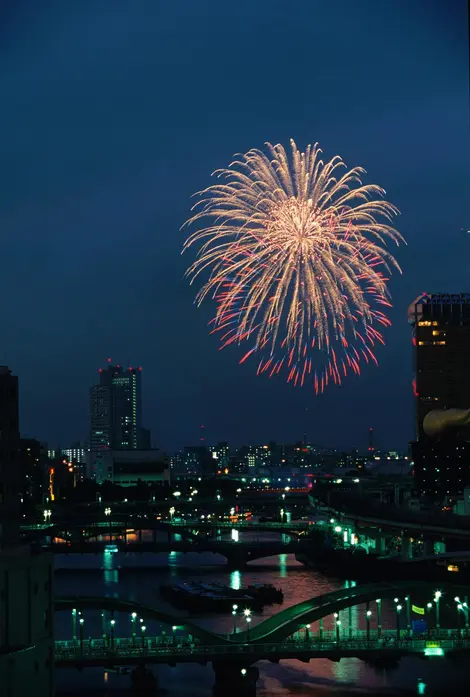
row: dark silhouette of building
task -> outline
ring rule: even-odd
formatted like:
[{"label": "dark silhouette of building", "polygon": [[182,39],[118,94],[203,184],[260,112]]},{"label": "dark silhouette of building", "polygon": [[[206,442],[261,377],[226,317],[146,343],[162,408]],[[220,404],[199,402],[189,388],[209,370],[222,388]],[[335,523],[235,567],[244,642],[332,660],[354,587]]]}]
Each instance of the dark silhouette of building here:
[{"label": "dark silhouette of building", "polygon": [[0,366],[0,548],[18,545],[19,541],[20,507],[21,473],[19,465],[19,418],[18,395],[18,378],[12,374],[8,366]]},{"label": "dark silhouette of building", "polygon": [[19,442],[19,461],[21,482],[20,483],[20,492],[24,511],[44,502],[47,491],[47,453],[41,443],[35,439],[31,438],[21,438]]},{"label": "dark silhouette of building", "polygon": [[470,294],[438,294],[422,294],[409,308],[409,321],[413,328],[415,414],[417,439],[411,446],[416,486],[422,494],[441,500],[446,497],[461,494],[470,480],[470,433],[462,425],[466,416],[459,411],[470,408]]},{"label": "dark silhouette of building", "polygon": [[38,554],[27,545],[20,542],[20,497],[22,482],[21,451],[18,417],[18,378],[12,375],[8,367],[0,365],[0,687],[1,697],[22,697],[33,693],[42,697],[52,697],[54,690],[53,627],[53,566],[52,555]]}]

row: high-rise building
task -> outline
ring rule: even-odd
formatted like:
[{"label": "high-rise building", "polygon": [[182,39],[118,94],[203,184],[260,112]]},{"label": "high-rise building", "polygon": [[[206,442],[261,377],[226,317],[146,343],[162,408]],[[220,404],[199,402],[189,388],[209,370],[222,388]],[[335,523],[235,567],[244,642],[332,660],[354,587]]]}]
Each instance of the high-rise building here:
[{"label": "high-rise building", "polygon": [[112,479],[112,463],[108,461],[110,450],[132,450],[139,449],[143,440],[148,440],[141,424],[141,368],[123,368],[119,365],[114,366],[108,358],[108,364],[106,369],[99,369],[100,383],[91,388],[90,399],[90,418],[91,426],[90,441],[92,476],[98,479]]},{"label": "high-rise building", "polygon": [[437,409],[462,408],[470,408],[470,294],[422,294],[409,308],[409,321],[413,328],[414,359],[415,367],[414,389],[416,400],[417,436],[423,435],[423,419],[429,411]]},{"label": "high-rise building", "polygon": [[417,440],[412,445],[412,454],[416,484],[421,493],[439,499],[460,494],[470,479],[470,462],[468,458],[468,440],[458,428],[443,428],[432,433],[426,425],[434,416],[439,421],[448,421],[447,417],[440,416],[450,409],[465,409],[470,407],[470,294],[437,294],[422,294],[409,308],[409,321],[413,328],[414,364],[415,375],[413,384],[416,403],[415,411]]}]

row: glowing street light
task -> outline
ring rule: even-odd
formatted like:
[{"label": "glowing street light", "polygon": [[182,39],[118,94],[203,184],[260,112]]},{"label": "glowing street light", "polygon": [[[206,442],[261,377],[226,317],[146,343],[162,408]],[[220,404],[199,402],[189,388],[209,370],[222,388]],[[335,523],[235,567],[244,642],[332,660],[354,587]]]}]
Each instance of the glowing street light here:
[{"label": "glowing street light", "polygon": [[142,649],[146,648],[145,647],[145,638],[146,626],[144,625],[141,626],[142,640]]},{"label": "glowing street light", "polygon": [[236,604],[233,605],[232,613],[234,622],[233,629],[233,633],[236,634],[237,632],[237,615],[238,605]]},{"label": "glowing street light", "polygon": [[173,496],[176,496],[174,497],[179,498],[181,496],[181,492],[179,491],[175,491],[174,493],[173,491]]},{"label": "glowing street light", "polygon": [[110,622],[111,630],[110,628],[111,642],[111,649],[114,650],[114,633],[115,623],[115,619],[111,619]]},{"label": "glowing street light", "polygon": [[436,629],[440,629],[440,613],[439,611],[440,605],[439,601],[442,596],[442,592],[440,590],[436,590],[434,596],[434,600],[436,607]]},{"label": "glowing street light", "polygon": [[367,609],[366,614],[366,620],[367,626],[366,624],[367,636],[367,641],[370,641],[370,620],[372,613],[373,612],[369,609]]},{"label": "glowing street light", "polygon": [[136,623],[137,613],[133,612],[131,615],[132,631],[132,643],[134,648],[135,648],[136,642]]},{"label": "glowing street light", "polygon": [[335,621],[336,631],[336,640],[339,645],[340,639],[340,630],[341,622],[338,617],[338,615],[339,614],[335,613],[336,623]]},{"label": "glowing street light", "polygon": [[73,609],[72,610],[72,633],[74,645],[77,638],[76,633],[77,614],[77,610],[75,608]]},{"label": "glowing street light", "polygon": [[397,641],[401,640],[400,639],[400,613],[402,609],[402,605],[398,604],[397,606],[396,604],[396,612],[397,636]]},{"label": "glowing street light", "polygon": [[83,632],[84,618],[82,617],[80,617],[79,622],[79,632],[80,642],[80,651],[83,652]]}]

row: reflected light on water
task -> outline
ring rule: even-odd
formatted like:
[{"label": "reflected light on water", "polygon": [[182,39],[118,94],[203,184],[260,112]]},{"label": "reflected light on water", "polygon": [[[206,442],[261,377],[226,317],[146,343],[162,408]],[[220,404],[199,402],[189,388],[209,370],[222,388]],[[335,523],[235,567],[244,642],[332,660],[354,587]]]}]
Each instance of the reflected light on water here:
[{"label": "reflected light on water", "polygon": [[242,584],[240,571],[233,571],[230,575],[230,588],[234,590],[238,590],[240,589]]},{"label": "reflected light on water", "polygon": [[287,566],[287,554],[280,554],[279,557],[279,574],[281,578],[286,578],[288,573]]},{"label": "reflected light on water", "polygon": [[119,579],[118,569],[115,567],[114,552],[105,549],[103,556],[103,568],[104,582],[105,584],[118,583]]}]

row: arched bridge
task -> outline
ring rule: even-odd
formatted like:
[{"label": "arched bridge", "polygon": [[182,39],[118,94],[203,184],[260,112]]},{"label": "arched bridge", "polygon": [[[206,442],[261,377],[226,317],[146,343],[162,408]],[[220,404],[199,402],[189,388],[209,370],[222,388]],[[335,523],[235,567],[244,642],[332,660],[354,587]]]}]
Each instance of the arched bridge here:
[{"label": "arched bridge", "polygon": [[189,620],[178,615],[169,614],[147,605],[134,601],[117,598],[88,596],[55,598],[55,612],[77,609],[82,610],[96,610],[101,611],[105,610],[132,614],[134,612],[146,621],[151,620],[170,626],[177,626],[189,634],[200,639],[205,645],[219,645],[229,641],[217,634],[204,629]]},{"label": "arched bridge", "polygon": [[[176,625],[208,646],[238,643],[257,645],[282,642],[306,625],[329,616],[344,609],[380,599],[385,599],[412,594],[418,592],[433,597],[436,590],[435,583],[420,581],[398,581],[387,583],[371,583],[343,589],[311,598],[279,612],[246,631],[228,637],[204,629],[184,617],[163,612],[157,609],[133,601],[104,597],[78,597],[58,598],[55,602],[55,611],[78,609],[111,610],[117,612],[136,613],[145,620],[153,620],[169,626]],[[452,598],[456,595],[468,594],[468,587],[449,583],[444,585],[441,590],[448,590]]]}]

